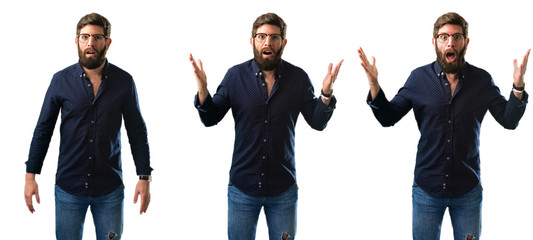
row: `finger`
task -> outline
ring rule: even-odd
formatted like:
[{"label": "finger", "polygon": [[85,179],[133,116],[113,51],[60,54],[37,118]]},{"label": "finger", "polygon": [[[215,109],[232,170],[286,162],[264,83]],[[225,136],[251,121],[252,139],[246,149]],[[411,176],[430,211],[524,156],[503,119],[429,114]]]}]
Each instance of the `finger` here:
[{"label": "finger", "polygon": [[25,197],[25,201],[29,211],[30,211],[32,214],[35,210],[33,206],[32,197],[33,195],[28,196],[30,197],[26,196]]},{"label": "finger", "polygon": [[202,59],[198,59],[198,63],[200,67],[200,70],[204,71],[203,70],[203,64],[201,60]]},{"label": "finger", "polygon": [[134,194],[134,198],[133,203],[136,204],[138,199],[139,192],[137,192]]},{"label": "finger", "polygon": [[40,203],[40,198],[38,190],[36,190],[35,195],[36,201],[39,205]]},{"label": "finger", "polygon": [[328,66],[328,68],[327,75],[331,75],[332,73],[333,65],[331,62]]},{"label": "finger", "polygon": [[194,58],[192,55],[193,54],[190,54],[189,59],[192,65],[195,70],[199,68],[198,67]]},{"label": "finger", "polygon": [[145,195],[141,197],[141,204],[140,213],[143,214],[141,213],[146,213],[150,200],[150,198],[149,194],[145,194]]},{"label": "finger", "polygon": [[334,70],[334,79],[338,78],[337,77],[341,67],[344,60],[344,59],[340,61],[337,65]]},{"label": "finger", "polygon": [[531,49],[529,49],[524,57],[522,64],[523,68],[523,72],[525,75],[526,68],[527,70],[527,65],[529,56]]},{"label": "finger", "polygon": [[366,55],[362,48],[361,48],[358,50],[360,58],[365,65],[368,65],[368,60]]}]

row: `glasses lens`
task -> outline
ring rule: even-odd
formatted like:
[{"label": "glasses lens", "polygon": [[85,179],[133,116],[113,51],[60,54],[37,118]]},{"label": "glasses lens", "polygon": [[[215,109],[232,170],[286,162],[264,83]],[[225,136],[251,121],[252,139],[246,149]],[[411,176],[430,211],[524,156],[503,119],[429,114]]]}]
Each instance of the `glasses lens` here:
[{"label": "glasses lens", "polygon": [[256,34],[256,38],[255,36],[256,41],[261,43],[264,42],[267,36],[266,34]]}]

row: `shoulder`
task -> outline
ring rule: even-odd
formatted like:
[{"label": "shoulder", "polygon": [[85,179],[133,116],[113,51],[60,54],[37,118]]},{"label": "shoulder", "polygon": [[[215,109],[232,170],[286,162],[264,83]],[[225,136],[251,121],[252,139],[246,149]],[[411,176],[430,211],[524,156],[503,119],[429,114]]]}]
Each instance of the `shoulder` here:
[{"label": "shoulder", "polygon": [[301,68],[292,64],[291,63],[284,60],[283,60],[278,68],[277,73],[283,78],[290,78],[292,82],[299,82],[307,84],[311,84],[311,81],[307,73]]},{"label": "shoulder", "polygon": [[104,74],[111,76],[121,78],[119,79],[131,80],[132,82],[133,78],[128,72],[127,72],[121,68],[113,64],[110,63],[109,62],[104,71]]},{"label": "shoulder", "polygon": [[79,63],[75,63],[59,71],[54,74],[54,78],[63,78],[73,76],[81,76],[83,73],[83,71],[80,66]]},{"label": "shoulder", "polygon": [[440,72],[440,68],[436,62],[432,62],[432,63],[427,64],[414,69],[411,73],[412,75],[415,74],[415,75],[422,74],[426,74],[436,75]]},{"label": "shoulder", "polygon": [[465,71],[464,72],[472,77],[483,79],[492,79],[491,75],[485,70],[481,68],[477,67],[466,62],[464,68]]}]

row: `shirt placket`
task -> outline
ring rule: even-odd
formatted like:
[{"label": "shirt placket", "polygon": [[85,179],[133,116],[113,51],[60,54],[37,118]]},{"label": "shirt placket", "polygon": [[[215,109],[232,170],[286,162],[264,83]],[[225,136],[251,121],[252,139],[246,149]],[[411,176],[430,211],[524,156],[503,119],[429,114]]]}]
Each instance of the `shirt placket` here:
[{"label": "shirt placket", "polygon": [[266,182],[267,173],[269,157],[268,139],[270,123],[270,106],[268,103],[269,98],[268,93],[268,88],[267,84],[262,75],[262,72],[259,72],[255,75],[260,83],[260,87],[261,97],[264,101],[263,120],[261,129],[261,153],[259,157],[260,166],[260,170],[257,183],[258,188],[264,191],[264,186]]},{"label": "shirt placket", "polygon": [[87,135],[86,141],[87,147],[87,151],[85,155],[88,162],[86,170],[86,176],[84,184],[84,189],[87,194],[92,194],[94,191],[94,170],[96,158],[96,121],[96,109],[95,102],[96,98],[93,90],[93,86],[89,79],[87,79],[85,74],[82,74],[83,78],[87,84],[86,92],[90,103],[88,105],[88,111],[87,115],[89,119],[87,121],[89,125]]},{"label": "shirt placket", "polygon": [[447,105],[446,106],[447,109],[446,114],[445,138],[445,149],[443,159],[444,164],[445,164],[443,181],[442,184],[442,189],[445,190],[447,189],[449,181],[453,158],[453,147],[452,138],[453,140],[454,110],[453,99],[451,91],[451,87],[448,81],[444,76],[444,73],[440,72],[439,76],[445,90],[444,92],[445,96]]}]

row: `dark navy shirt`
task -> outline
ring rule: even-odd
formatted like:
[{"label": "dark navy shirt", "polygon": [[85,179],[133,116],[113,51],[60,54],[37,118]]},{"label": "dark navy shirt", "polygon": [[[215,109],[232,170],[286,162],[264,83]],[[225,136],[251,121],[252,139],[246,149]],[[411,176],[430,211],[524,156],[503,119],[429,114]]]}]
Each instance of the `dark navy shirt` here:
[{"label": "dark navy shirt", "polygon": [[450,85],[439,65],[435,62],[414,70],[396,96],[389,103],[382,90],[373,101],[369,95],[368,101],[376,118],[384,126],[392,126],[412,109],[414,113],[421,134],[416,158],[415,175],[415,182],[425,191],[437,197],[448,198],[458,197],[468,192],[480,182],[480,161],[479,144],[480,126],[488,109],[495,120],[505,128],[512,129],[516,128],[525,110],[528,97],[525,91],[521,102],[512,92],[508,101],[504,98],[488,73],[481,69],[465,63],[460,72],[458,84],[452,98]]},{"label": "dark navy shirt", "polygon": [[68,67],[54,75],[47,91],[31,144],[28,161],[26,163],[28,173],[40,174],[59,113],[61,111],[60,144],[58,164],[56,176],[56,184],[70,194],[81,196],[101,196],[111,192],[122,184],[121,153],[121,136],[120,131],[123,117],[138,175],[150,175],[151,171],[146,127],[142,117],[138,103],[136,88],[131,75],[110,63],[106,63],[102,76],[102,82],[95,97],[92,84],[78,63]]},{"label": "dark navy shirt", "polygon": [[295,126],[300,112],[311,127],[317,130],[323,130],[332,115],[336,101],[334,97],[328,106],[324,106],[321,99],[315,97],[312,84],[307,74],[301,69],[283,60],[275,73],[276,80],[269,96],[267,92],[267,85],[260,70],[252,59],[229,69],[213,98],[209,95],[201,106],[196,95],[195,104],[204,125],[211,126],[220,122],[231,107],[235,125],[235,137],[233,157],[230,173],[230,182],[242,191],[250,195],[259,196],[277,196],[296,182],[295,157]]}]

